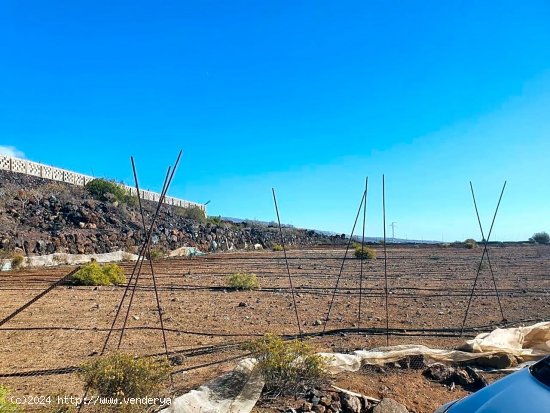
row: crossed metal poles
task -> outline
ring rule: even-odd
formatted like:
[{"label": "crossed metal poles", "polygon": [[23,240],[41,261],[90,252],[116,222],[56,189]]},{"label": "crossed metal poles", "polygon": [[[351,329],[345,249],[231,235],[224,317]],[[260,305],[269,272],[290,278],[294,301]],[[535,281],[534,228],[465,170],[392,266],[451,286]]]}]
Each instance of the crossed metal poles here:
[{"label": "crossed metal poles", "polygon": [[463,334],[465,325],[477,283],[482,267],[485,256],[486,256],[496,294],[498,304],[503,321],[506,321],[500,299],[499,293],[496,282],[488,251],[488,245],[492,232],[496,217],[507,182],[504,182],[492,220],[487,238],[485,238],[483,227],[480,218],[472,182],[470,180],[470,187],[474,205],[479,226],[482,238],[484,241],[484,246],[481,258],[477,270],[476,275],[469,298],[467,306],[461,328],[461,337]]},{"label": "crossed metal poles", "polygon": [[[139,194],[139,184],[133,156],[131,160],[137,193],[142,223],[145,234],[145,239],[139,251],[138,256],[118,307],[101,351],[100,356],[104,354],[106,350],[111,336],[115,328],[116,323],[129,290],[132,289],[126,313],[116,349],[120,349],[133,300],[135,291],[141,272],[144,260],[147,256],[149,262],[155,295],[158,313],[160,322],[166,359],[169,356],[161,306],[156,283],[156,278],[150,253],[150,249],[152,234],[162,206],[180,160],[182,153],[181,149],[173,167],[168,167],[160,197],[154,214],[148,230],[146,226],[144,212]],[[78,408],[78,413],[85,405],[85,401],[90,387],[86,387],[82,401]],[[173,376],[170,376],[171,381]]]}]

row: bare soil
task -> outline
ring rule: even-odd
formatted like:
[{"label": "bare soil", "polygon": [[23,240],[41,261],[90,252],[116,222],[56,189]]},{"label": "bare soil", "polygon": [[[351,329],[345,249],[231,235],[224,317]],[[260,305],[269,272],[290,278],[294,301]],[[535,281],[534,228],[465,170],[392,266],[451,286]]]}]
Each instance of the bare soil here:
[{"label": "bare soil", "polygon": [[[550,246],[518,245],[491,246],[489,252],[504,316],[508,323],[503,322],[489,268],[484,264],[477,283],[463,338],[458,337],[482,252],[481,248],[471,250],[457,247],[388,245],[388,321],[386,317],[383,249],[376,245],[378,259],[363,262],[363,280],[360,284],[360,262],[349,254],[338,282],[344,249],[323,247],[289,251],[289,266],[295,291],[301,329],[316,350],[341,352],[390,344],[415,343],[438,347],[453,347],[462,343],[464,338],[500,325],[515,325],[550,319]],[[297,334],[297,324],[289,287],[289,280],[282,252],[259,251],[216,254],[193,258],[164,259],[154,263],[169,352],[183,356],[183,365],[174,367],[174,383],[170,394],[181,394],[232,368],[238,358],[245,356],[239,344],[268,332],[289,335]],[[76,373],[64,370],[91,360],[101,351],[124,292],[124,287],[73,287],[65,285],[56,288],[0,327],[0,384],[7,385],[15,395],[82,394],[82,383]],[[467,393],[458,388],[452,391],[442,385],[431,383],[414,370],[401,370],[383,374],[359,372],[336,377],[335,385],[375,397],[391,396],[415,412],[431,412],[439,405]],[[138,354],[162,354],[164,349],[149,265],[144,265],[134,296],[120,350]],[[72,266],[23,270],[0,274],[0,319],[8,315],[70,271]],[[228,274],[244,271],[257,274],[261,289],[253,291],[232,291],[226,288]],[[108,352],[116,350],[127,305],[126,300],[108,345]],[[337,281],[338,287],[326,328],[330,335],[318,335],[325,327],[317,321],[325,319]],[[127,276],[132,273],[133,263],[123,263]],[[273,407],[259,406],[256,411],[268,411]],[[384,335],[387,321],[392,334]],[[358,315],[361,296],[361,321]]]}]

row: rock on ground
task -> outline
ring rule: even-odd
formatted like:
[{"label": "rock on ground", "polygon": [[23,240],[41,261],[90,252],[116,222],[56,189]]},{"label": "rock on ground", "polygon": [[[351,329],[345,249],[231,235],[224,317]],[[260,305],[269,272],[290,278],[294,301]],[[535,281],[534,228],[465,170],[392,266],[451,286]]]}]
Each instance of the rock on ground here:
[{"label": "rock on ground", "polygon": [[392,399],[385,398],[373,409],[373,413],[409,413],[406,407]]}]

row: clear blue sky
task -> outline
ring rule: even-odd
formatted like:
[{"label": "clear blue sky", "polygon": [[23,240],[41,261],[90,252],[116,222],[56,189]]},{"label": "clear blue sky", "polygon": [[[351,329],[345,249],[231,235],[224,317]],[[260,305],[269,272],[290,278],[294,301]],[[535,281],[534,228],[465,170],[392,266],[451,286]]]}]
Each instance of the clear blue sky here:
[{"label": "clear blue sky", "polygon": [[0,145],[34,160],[86,173],[132,182],[129,155],[135,155],[143,187],[159,190],[165,169],[182,147],[185,154],[170,194],[201,202],[210,201],[209,214],[274,220],[271,186],[277,190],[283,220],[296,226],[350,232],[365,176],[370,176],[367,234],[373,236],[381,235],[381,173],[386,173],[388,222],[397,221],[396,236],[451,241],[479,235],[467,182],[474,181],[484,224],[488,227],[504,179],[509,181],[494,231],[494,239],[507,240],[525,239],[540,230],[550,231],[550,4],[546,1],[289,1],[130,1],[37,1],[5,0],[0,3]]}]

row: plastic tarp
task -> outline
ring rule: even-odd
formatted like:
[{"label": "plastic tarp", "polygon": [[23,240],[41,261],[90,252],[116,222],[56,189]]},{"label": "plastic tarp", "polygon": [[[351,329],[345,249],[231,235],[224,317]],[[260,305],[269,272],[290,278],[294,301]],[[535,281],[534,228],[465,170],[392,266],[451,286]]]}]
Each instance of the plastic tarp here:
[{"label": "plastic tarp", "polygon": [[500,352],[506,352],[522,359],[527,360],[534,358],[538,358],[542,355],[550,353],[550,322],[542,322],[530,326],[504,329],[497,329],[489,333],[484,333],[480,334],[472,340],[467,341],[460,349],[462,350],[476,353],[493,351]]},{"label": "plastic tarp", "polygon": [[535,360],[550,353],[550,322],[542,322],[526,327],[522,327],[502,329],[497,329],[489,333],[483,333],[468,341],[458,350],[434,349],[421,345],[401,345],[371,350],[359,350],[350,354],[320,353],[330,360],[329,365],[330,372],[335,374],[344,371],[357,371],[364,365],[381,365],[394,362],[410,356],[422,355],[426,360],[434,362],[457,363],[469,361],[488,356],[507,354],[517,357],[521,361]]},{"label": "plastic tarp", "polygon": [[178,257],[201,256],[206,254],[195,247],[181,247],[172,251],[167,255],[170,257]]},{"label": "plastic tarp", "polygon": [[[400,360],[409,356],[422,355],[427,361],[450,362],[462,362],[498,354],[511,354],[522,361],[538,359],[550,352],[550,322],[542,322],[531,326],[502,329],[497,329],[489,333],[483,333],[468,341],[462,346],[462,350],[433,349],[420,345],[401,345],[369,350],[359,350],[351,354],[331,353],[320,353],[327,361],[329,371],[333,374],[349,371],[358,371],[363,365],[382,365]],[[176,398],[171,406],[161,411],[163,413],[249,413],[259,398],[264,384],[258,371],[254,368],[255,360],[248,358],[241,361],[234,370],[219,377],[188,393]]]},{"label": "plastic tarp", "polygon": [[171,406],[163,410],[159,413],[246,413],[252,410],[260,396],[264,385],[264,382],[258,369],[253,369],[256,363],[255,359],[247,358],[240,361],[234,370],[216,378],[196,389],[176,398]]},{"label": "plastic tarp", "polygon": [[[121,250],[113,252],[96,254],[75,254],[57,253],[46,255],[25,257],[23,264],[24,267],[35,267],[84,264],[89,262],[93,259],[101,263],[109,262],[132,261],[136,261],[138,257],[137,255],[122,251]],[[7,271],[11,269],[11,260],[0,260],[0,270]]]}]

